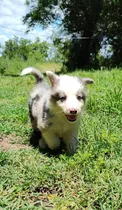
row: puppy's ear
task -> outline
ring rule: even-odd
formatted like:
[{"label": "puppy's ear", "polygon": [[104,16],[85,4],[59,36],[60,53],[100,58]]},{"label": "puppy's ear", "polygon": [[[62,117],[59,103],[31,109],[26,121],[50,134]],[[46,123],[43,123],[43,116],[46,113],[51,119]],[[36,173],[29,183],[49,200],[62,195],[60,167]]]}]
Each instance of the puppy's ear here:
[{"label": "puppy's ear", "polygon": [[94,82],[94,80],[90,78],[82,78],[81,81],[84,85],[89,84],[93,84]]},{"label": "puppy's ear", "polygon": [[50,71],[46,71],[46,75],[47,75],[51,83],[52,88],[53,87],[57,84],[59,80],[59,76],[54,73]]}]

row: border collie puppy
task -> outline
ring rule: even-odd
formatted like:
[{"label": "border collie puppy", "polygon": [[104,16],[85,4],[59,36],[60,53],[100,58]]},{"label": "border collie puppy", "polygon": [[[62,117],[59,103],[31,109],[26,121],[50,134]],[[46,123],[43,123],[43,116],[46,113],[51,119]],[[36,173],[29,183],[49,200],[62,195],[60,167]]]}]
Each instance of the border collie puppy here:
[{"label": "border collie puppy", "polygon": [[50,86],[47,85],[41,72],[37,68],[29,67],[24,69],[21,73],[21,75],[31,74],[35,76],[36,80],[36,84],[32,91],[30,95],[29,103],[29,107],[30,117],[33,129],[35,134],[35,139],[37,133],[37,139],[40,135],[39,144],[40,148],[44,148],[48,146],[52,151],[60,147],[60,142],[62,138],[62,140],[66,146],[67,150],[71,153],[75,153],[77,146],[77,142],[78,130],[80,123],[81,117],[85,103],[86,99],[86,90],[85,88],[86,84],[92,84],[93,80],[89,78],[79,78],[74,76],[62,75],[59,76],[54,73],[50,71],[47,71],[46,74],[50,81]]}]

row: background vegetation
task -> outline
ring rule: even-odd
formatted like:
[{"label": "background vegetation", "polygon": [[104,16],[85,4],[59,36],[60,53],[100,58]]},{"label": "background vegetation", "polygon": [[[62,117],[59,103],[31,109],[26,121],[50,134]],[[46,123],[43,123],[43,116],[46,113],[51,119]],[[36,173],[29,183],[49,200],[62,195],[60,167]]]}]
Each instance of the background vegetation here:
[{"label": "background vegetation", "polygon": [[[63,51],[68,53],[65,53],[65,57],[64,64],[69,70],[73,69],[91,67],[98,68],[100,65],[110,67],[121,67],[122,49],[122,20],[121,16],[122,12],[122,1],[120,0],[84,0],[77,0],[79,1],[71,0],[66,1],[52,0],[47,1],[39,0],[34,1],[32,0],[28,0],[26,5],[29,5],[30,10],[28,14],[23,18],[24,23],[27,23],[29,28],[34,26],[37,24],[42,25],[45,27],[49,24],[54,23],[60,26],[62,32],[70,36],[70,43],[63,42]],[[111,54],[110,52],[111,57],[108,56],[105,60],[103,59],[99,61],[99,54],[100,48],[104,45],[110,47]],[[58,39],[62,44],[62,40],[59,35]]]},{"label": "background vegetation", "polygon": [[[49,62],[49,61],[54,63],[54,61],[58,61],[56,57],[56,56],[51,57],[50,52],[50,50],[51,44],[44,42],[40,42],[40,38],[36,38],[35,42],[32,42],[29,40],[21,38],[19,38],[15,36],[14,38],[7,41],[6,42],[4,46],[1,46],[0,68],[0,73],[13,74],[21,73],[19,72],[24,68],[28,66],[34,66],[38,68],[40,68],[40,63],[42,67],[43,65],[43,63]],[[53,69],[55,69],[56,64],[54,64]],[[42,69],[43,71],[43,66]]]},{"label": "background vegetation", "polygon": [[[122,39],[122,20],[121,16],[122,12],[122,0],[99,0],[101,1],[93,0],[94,1],[89,0],[69,1],[62,1],[52,0],[48,1],[38,0],[35,1],[31,0],[26,1],[26,2],[30,9],[28,14],[23,17],[23,22],[28,25],[28,30],[36,25],[40,25],[46,27],[50,24],[54,24],[58,26],[59,30],[58,35],[54,35],[53,45],[45,42],[41,43],[38,37],[34,43],[33,43],[28,40],[20,39],[16,37],[12,40],[7,41],[2,52],[2,58],[0,58],[0,72],[5,72],[6,66],[10,66],[12,62],[14,64],[13,59],[18,61],[21,67],[25,66],[29,63],[32,65],[35,63],[51,60],[64,63],[62,69],[65,71],[73,71],[77,69],[86,69],[92,68],[94,69],[120,67],[122,66],[122,49],[121,45]],[[24,65],[25,61],[28,63]]]}]

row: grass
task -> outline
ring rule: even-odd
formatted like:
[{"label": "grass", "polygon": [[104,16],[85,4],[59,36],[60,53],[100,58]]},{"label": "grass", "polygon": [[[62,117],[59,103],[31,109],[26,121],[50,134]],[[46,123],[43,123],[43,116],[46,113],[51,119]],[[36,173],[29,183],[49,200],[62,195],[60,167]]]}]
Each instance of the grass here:
[{"label": "grass", "polygon": [[62,64],[60,63],[56,63],[52,61],[48,62],[50,61],[39,61],[38,63],[34,56],[31,56],[27,61],[23,61],[18,57],[14,57],[16,58],[11,59],[0,57],[0,73],[8,75],[8,76],[11,75],[15,76],[19,74],[21,70],[29,66],[33,66],[39,69],[43,72],[45,72],[45,70],[49,70],[53,71],[58,72],[61,70],[62,66]]},{"label": "grass", "polygon": [[[95,81],[94,85],[88,86],[88,99],[86,109],[85,109],[79,132],[80,145],[77,153],[73,156],[68,156],[65,152],[57,156],[45,154],[41,154],[38,149],[29,148],[18,150],[12,150],[6,151],[0,150],[0,209],[13,210],[48,210],[50,209],[61,210],[121,210],[122,208],[122,150],[122,93],[121,89],[122,85],[122,70],[114,69],[110,71],[100,71],[92,72],[78,71],[72,74],[74,75],[88,77],[92,77]],[[33,86],[34,80],[31,76],[24,77],[1,76],[0,95],[0,131],[1,135],[8,136],[13,135],[13,143],[29,144],[29,137],[31,130],[30,121],[29,123],[27,102],[29,92]]]}]

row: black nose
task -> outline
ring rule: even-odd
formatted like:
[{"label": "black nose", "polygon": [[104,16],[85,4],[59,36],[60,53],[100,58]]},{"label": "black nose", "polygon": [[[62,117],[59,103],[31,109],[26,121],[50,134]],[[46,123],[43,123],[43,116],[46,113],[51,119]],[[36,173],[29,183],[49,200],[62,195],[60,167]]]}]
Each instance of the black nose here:
[{"label": "black nose", "polygon": [[70,112],[70,114],[77,114],[77,110],[73,109],[71,109]]}]

